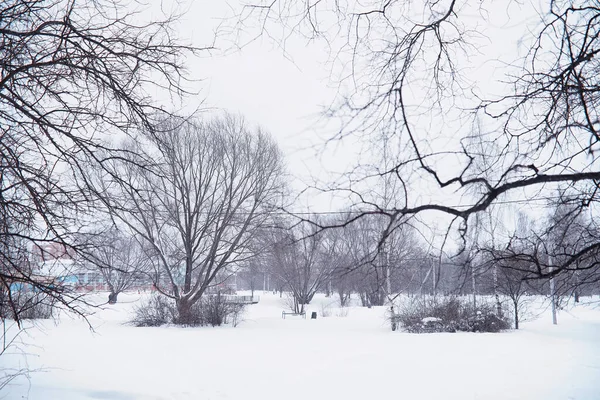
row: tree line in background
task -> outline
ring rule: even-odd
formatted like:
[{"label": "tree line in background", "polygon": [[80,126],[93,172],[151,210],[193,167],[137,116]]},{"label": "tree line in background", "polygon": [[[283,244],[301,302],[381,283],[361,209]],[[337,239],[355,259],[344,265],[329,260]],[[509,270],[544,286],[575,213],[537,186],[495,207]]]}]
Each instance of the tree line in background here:
[{"label": "tree line in background", "polygon": [[[480,225],[472,227],[474,239],[461,251],[440,256],[439,251],[432,251],[430,244],[421,237],[414,226],[406,225],[386,237],[385,245],[381,246],[380,239],[385,229],[385,221],[379,216],[362,218],[356,223],[339,228],[322,230],[311,224],[304,225],[309,230],[282,226],[269,236],[260,238],[265,242],[261,255],[250,266],[239,271],[238,286],[243,289],[287,292],[292,301],[291,309],[301,313],[317,292],[336,295],[341,307],[349,306],[352,294],[364,307],[391,305],[401,295],[444,296],[467,295],[472,298],[473,308],[477,309],[477,298],[494,300],[497,314],[503,314],[507,305],[515,328],[519,327],[520,318],[526,314],[527,304],[533,296],[546,296],[558,306],[569,298],[579,303],[579,297],[600,294],[600,272],[596,267],[597,259],[591,258],[569,271],[565,270],[558,276],[552,274],[552,258],[560,254],[565,257],[588,247],[598,233],[590,217],[561,205],[536,226],[526,214],[519,213],[516,230],[502,236],[499,227]],[[487,235],[493,228],[497,237]]]}]

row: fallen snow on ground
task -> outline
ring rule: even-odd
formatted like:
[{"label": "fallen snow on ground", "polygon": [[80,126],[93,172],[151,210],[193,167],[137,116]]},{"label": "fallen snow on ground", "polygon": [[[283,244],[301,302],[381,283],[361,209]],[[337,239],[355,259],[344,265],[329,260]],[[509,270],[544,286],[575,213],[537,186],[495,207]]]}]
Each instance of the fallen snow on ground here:
[{"label": "fallen snow on ground", "polygon": [[523,324],[522,330],[493,334],[460,333],[418,334],[391,332],[385,321],[383,308],[350,308],[348,315],[330,307],[331,318],[320,317],[332,300],[319,297],[307,311],[320,313],[316,320],[294,317],[280,318],[286,303],[276,295],[262,293],[260,303],[249,307],[244,320],[238,327],[204,328],[137,328],[124,324],[140,294],[121,294],[117,305],[105,308],[89,319],[95,330],[91,332],[85,321],[64,316],[58,322],[42,321],[20,338],[26,345],[26,356],[18,352],[0,357],[0,368],[26,367],[42,371],[32,373],[29,380],[19,379],[0,393],[5,399],[59,400],[113,399],[118,400],[259,399],[263,400],[328,399],[402,399],[469,400],[473,399],[584,400],[600,400],[600,310],[582,306],[559,314],[559,325],[554,327],[548,314],[535,321]]}]

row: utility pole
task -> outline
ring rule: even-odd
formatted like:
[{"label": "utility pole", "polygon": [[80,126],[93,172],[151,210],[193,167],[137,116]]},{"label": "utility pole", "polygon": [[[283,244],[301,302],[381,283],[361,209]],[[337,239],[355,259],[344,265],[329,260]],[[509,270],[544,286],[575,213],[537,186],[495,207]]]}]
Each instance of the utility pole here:
[{"label": "utility pole", "polygon": [[[384,251],[384,255],[383,259],[385,271],[385,283],[386,287],[385,292],[385,296],[389,307],[391,326],[392,331],[396,331],[397,327],[396,318],[394,305],[391,284],[391,275],[390,254],[391,250],[390,237],[383,237],[382,247],[380,250]],[[389,176],[385,175],[384,178],[384,189],[383,200],[385,208],[389,207],[391,202],[390,199],[391,195],[389,185]],[[384,148],[383,149],[384,165],[385,171],[388,171],[389,166],[388,151],[388,138],[385,134],[383,144]]]},{"label": "utility pole", "polygon": [[469,261],[469,262],[471,269],[472,286],[473,302],[473,307],[475,311],[477,308],[476,294],[477,292],[476,282],[475,271],[475,263],[471,261]]},{"label": "utility pole", "polygon": [[480,231],[481,225],[479,218],[479,214],[475,214],[475,227],[473,228],[471,229],[471,233],[469,236],[469,245],[468,252],[466,252],[467,257],[467,261],[471,274],[472,293],[473,309],[476,310],[477,308],[477,291],[476,268],[476,264],[475,260],[473,256],[473,249],[476,244],[477,240],[473,233],[473,229],[475,230],[475,235],[479,229]]},{"label": "utility pole", "polygon": [[436,269],[435,261],[432,265],[432,291],[434,299],[435,299],[436,295],[436,273]]},{"label": "utility pole", "polygon": [[386,257],[386,287],[387,295],[391,303],[392,293],[391,289],[390,268],[390,256],[388,251],[387,250],[385,255]]},{"label": "utility pole", "polygon": [[[388,246],[390,238],[386,237],[387,238],[383,238],[382,247],[381,249],[384,253],[384,258],[383,256],[385,279],[386,291],[385,295],[387,300],[392,308],[392,312],[393,314],[393,309],[391,287],[391,281],[390,277],[391,273],[390,268],[390,253]],[[390,202],[389,183],[389,177],[385,175],[384,180],[384,190],[383,199],[384,207],[387,208]],[[383,148],[384,166],[386,172],[388,169],[388,138],[386,134],[384,134]]]},{"label": "utility pole", "polygon": [[[552,317],[553,325],[557,325],[556,303],[555,282],[554,277],[555,276],[551,275],[550,282],[551,307],[552,309]],[[553,267],[553,263],[552,256],[550,256],[549,259],[549,267],[550,273],[552,273],[554,268]]]}]

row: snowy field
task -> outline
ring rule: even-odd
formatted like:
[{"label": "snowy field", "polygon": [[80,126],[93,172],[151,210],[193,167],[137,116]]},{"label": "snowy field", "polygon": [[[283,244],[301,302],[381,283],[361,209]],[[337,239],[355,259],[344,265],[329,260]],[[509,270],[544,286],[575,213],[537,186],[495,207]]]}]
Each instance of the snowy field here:
[{"label": "snowy field", "polygon": [[92,333],[84,321],[64,316],[57,322],[43,321],[21,338],[26,344],[26,364],[21,353],[0,356],[0,368],[26,367],[41,371],[32,373],[29,380],[21,379],[0,393],[0,398],[42,400],[110,399],[117,400],[168,400],[209,399],[272,400],[342,399],[346,400],[395,399],[467,400],[477,399],[580,400],[600,400],[600,310],[585,305],[559,313],[559,326],[552,326],[549,314],[523,325],[522,330],[493,334],[456,333],[452,334],[409,334],[390,331],[383,318],[384,309],[350,308],[347,317],[332,307],[330,317],[322,319],[320,302],[331,302],[320,297],[308,311],[319,311],[318,320],[290,317],[281,319],[284,302],[276,295],[262,293],[260,303],[249,307],[244,320],[237,328],[136,328],[124,324],[140,294],[121,294],[117,305],[100,310],[90,320],[96,330]]}]

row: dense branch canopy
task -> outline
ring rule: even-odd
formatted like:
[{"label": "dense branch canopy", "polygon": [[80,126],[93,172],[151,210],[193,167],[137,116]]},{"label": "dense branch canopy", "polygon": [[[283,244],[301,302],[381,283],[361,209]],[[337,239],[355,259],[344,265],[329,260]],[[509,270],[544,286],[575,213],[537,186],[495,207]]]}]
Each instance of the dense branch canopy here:
[{"label": "dense branch canopy", "polygon": [[114,174],[120,173],[120,180],[110,183],[105,179],[99,180],[108,194],[104,199],[114,216],[127,225],[150,250],[156,268],[154,278],[157,289],[187,306],[199,300],[206,290],[232,271],[233,265],[252,255],[252,239],[254,234],[268,222],[270,211],[281,201],[283,168],[281,154],[277,146],[269,135],[246,125],[242,118],[227,115],[209,120],[182,120],[173,118],[163,121],[157,129],[140,135],[130,147],[152,162],[144,166],[131,162],[117,162],[113,164]]},{"label": "dense branch canopy", "polygon": [[33,277],[13,255],[21,251],[30,253],[34,247],[41,252],[46,242],[57,242],[76,251],[86,248],[76,243],[77,232],[88,222],[96,194],[89,186],[82,172],[91,165],[102,168],[107,159],[122,157],[122,153],[107,146],[109,135],[127,134],[131,128],[142,126],[150,130],[152,116],[158,109],[148,93],[156,88],[179,96],[185,92],[182,60],[185,54],[193,53],[200,49],[181,45],[173,35],[171,19],[140,24],[135,22],[143,19],[143,13],[128,12],[130,4],[109,0],[78,2],[71,0],[5,0],[0,6],[0,242],[12,251],[2,253],[0,269],[1,289],[10,291],[11,282],[25,282],[50,293],[54,293],[70,306],[75,298],[57,292],[55,284]]}]

